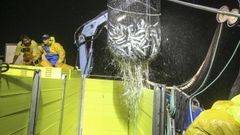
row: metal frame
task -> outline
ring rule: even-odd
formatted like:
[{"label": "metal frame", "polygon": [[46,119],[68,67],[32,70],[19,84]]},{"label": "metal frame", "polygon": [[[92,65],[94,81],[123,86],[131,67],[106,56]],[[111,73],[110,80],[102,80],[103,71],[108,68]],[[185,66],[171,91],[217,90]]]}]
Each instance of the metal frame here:
[{"label": "metal frame", "polygon": [[64,81],[64,83],[62,93],[62,98],[61,111],[60,115],[59,130],[59,135],[62,135],[62,127],[63,119],[64,111],[65,97],[66,90],[67,76],[65,73],[63,76],[62,74],[62,77]]},{"label": "metal frame", "polygon": [[81,87],[80,91],[81,89],[80,102],[80,107],[78,108],[80,108],[79,112],[80,110],[79,120],[79,124],[78,135],[82,135],[83,131],[82,125],[84,124],[82,124],[83,120],[84,107],[84,103],[85,89],[85,79],[87,78],[80,78],[82,79],[81,82]]},{"label": "metal frame", "polygon": [[166,87],[167,86],[163,85],[161,87],[161,100],[160,98],[161,103],[160,103],[161,105],[161,107],[160,110],[161,108],[160,113],[160,135],[165,135],[166,118]]},{"label": "metal frame", "polygon": [[155,85],[154,88],[154,99],[153,110],[153,114],[152,131],[152,135],[165,135],[166,119],[166,112],[166,85]]},{"label": "metal frame", "polygon": [[41,74],[41,70],[34,70],[34,74],[32,88],[32,97],[30,111],[28,127],[28,135],[35,135],[35,131],[37,120],[38,109],[39,105],[40,89],[40,82]]},{"label": "metal frame", "polygon": [[195,4],[190,3],[179,0],[168,0],[168,1],[176,3],[182,5],[187,6],[193,8],[202,10],[214,13],[227,15],[232,16],[234,16],[240,18],[240,14],[235,13],[226,11],[223,11],[219,9],[214,8],[201,5]]},{"label": "metal frame", "polygon": [[153,102],[154,100],[153,107],[153,114],[152,129],[152,135],[160,135],[160,110],[161,106],[160,103],[161,95],[161,91],[159,87],[155,86],[154,91],[154,97]]}]

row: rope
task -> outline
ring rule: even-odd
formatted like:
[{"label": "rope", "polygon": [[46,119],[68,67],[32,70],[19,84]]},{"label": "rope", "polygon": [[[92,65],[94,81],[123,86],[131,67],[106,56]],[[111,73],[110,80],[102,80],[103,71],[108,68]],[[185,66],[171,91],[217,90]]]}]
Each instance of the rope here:
[{"label": "rope", "polygon": [[171,122],[172,122],[171,118],[172,119],[171,117],[170,110],[169,111],[168,109],[169,113],[167,113],[167,124],[165,132],[166,135],[170,135],[174,134],[172,133],[176,131],[173,131],[172,126],[173,126]]},{"label": "rope", "polygon": [[176,110],[176,101],[175,97],[176,97],[175,93],[176,87],[175,86],[171,89],[170,100],[169,112],[172,118],[175,116]]},{"label": "rope", "polygon": [[[217,49],[213,52],[212,60],[211,60],[209,68],[207,72],[206,76],[200,86],[199,86],[197,90],[192,93],[189,98],[189,104],[188,102],[189,110],[190,118],[191,122],[193,122],[192,111],[192,100],[194,97],[192,96],[202,89],[202,86],[203,88],[207,80],[213,65],[213,63],[215,59],[216,54],[219,42],[222,30],[223,25],[221,22],[220,26],[218,26],[214,35],[212,42],[217,41],[215,42],[216,46],[215,48]],[[211,45],[215,45],[213,44],[215,43],[211,44]],[[219,32],[218,33],[218,34],[215,33]]]},{"label": "rope", "polygon": [[176,113],[176,96],[175,89],[176,91],[176,86],[174,86],[171,88],[170,97],[169,109],[167,109],[167,124],[165,132],[166,135],[173,135],[174,131],[175,133],[175,128],[174,124],[176,123],[172,123]]},{"label": "rope", "polygon": [[189,107],[191,122],[193,122],[192,110],[191,107],[192,99],[200,94],[201,94],[207,90],[212,84],[216,82],[223,73],[225,70],[229,65],[236,53],[240,45],[240,39],[233,53],[228,61],[224,67],[215,79],[208,85],[203,89],[200,91],[192,95],[191,96],[189,100]]},{"label": "rope", "polygon": [[[201,84],[198,89],[191,94],[190,97],[196,93],[201,89],[202,89],[202,88],[206,82],[207,80],[213,65],[213,63],[215,59],[216,54],[219,42],[222,30],[223,24],[222,25],[221,23],[219,28],[218,26],[213,38],[212,42],[217,41],[215,42],[216,46],[215,48],[217,49],[213,52],[212,60],[211,60],[209,68],[207,72],[206,76]],[[211,45],[215,45],[213,44],[215,43],[211,44]],[[220,33],[216,34],[218,32]]]}]

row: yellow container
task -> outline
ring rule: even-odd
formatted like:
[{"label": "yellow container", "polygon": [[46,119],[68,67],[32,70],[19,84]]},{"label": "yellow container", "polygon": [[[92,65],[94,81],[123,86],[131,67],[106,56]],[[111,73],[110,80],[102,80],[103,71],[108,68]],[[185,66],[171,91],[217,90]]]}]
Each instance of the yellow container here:
[{"label": "yellow container", "polygon": [[[0,135],[27,135],[30,108],[32,92],[32,85],[33,71],[21,69],[17,68],[39,69],[41,70],[40,93],[40,101],[38,112],[37,122],[35,130],[35,133],[39,135],[57,135],[61,133],[63,135],[77,135],[79,130],[80,98],[81,94],[81,80],[79,71],[69,70],[63,70],[59,68],[22,66],[14,66],[15,68],[13,68],[1,75],[0,92]],[[128,110],[124,104],[121,96],[123,91],[122,81],[98,79],[86,79],[85,84],[84,106],[83,115],[82,135],[133,135],[133,126],[129,125]],[[153,96],[153,91],[145,89],[140,104],[137,120],[137,135],[151,135],[152,133]],[[67,74],[66,87],[64,87],[64,81],[62,75]]]}]

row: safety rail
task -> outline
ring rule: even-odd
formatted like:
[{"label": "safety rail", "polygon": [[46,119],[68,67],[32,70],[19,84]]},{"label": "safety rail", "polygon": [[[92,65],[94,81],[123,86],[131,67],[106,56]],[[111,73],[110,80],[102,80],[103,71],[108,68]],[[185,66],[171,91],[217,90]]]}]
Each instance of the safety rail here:
[{"label": "safety rail", "polygon": [[154,118],[153,121],[153,125],[152,129],[153,131],[153,135],[165,135],[166,117],[166,95],[165,90],[166,92],[166,86],[164,85],[155,85],[154,88],[154,109],[153,114]]},{"label": "safety rail", "polygon": [[35,135],[35,131],[37,122],[38,111],[39,105],[40,89],[41,72],[41,70],[33,70],[34,72],[34,74],[32,88],[32,97],[30,111],[30,115],[28,129],[28,135]]},{"label": "safety rail", "polygon": [[[75,74],[80,75],[78,71],[69,71],[68,75],[73,77],[71,78],[62,72],[59,73],[57,68],[54,68],[53,74],[56,73],[60,74],[60,78],[54,78],[42,77],[42,75],[45,71],[45,68],[37,68],[35,69],[30,66],[24,66],[10,65],[3,63],[0,67],[5,70],[6,67],[8,67],[8,71],[0,74],[0,78],[6,80],[5,82],[1,82],[0,97],[1,102],[0,106],[5,108],[0,111],[0,121],[1,125],[5,119],[10,127],[4,129],[5,126],[0,126],[1,134],[13,134],[17,133],[21,134],[34,135],[53,131],[59,135],[64,134],[70,130],[67,127],[66,120],[68,119],[77,118],[78,116],[77,112],[72,113],[72,115],[68,117],[67,112],[75,110],[76,105],[68,104],[71,102],[75,101],[79,91],[78,87],[76,85],[72,86],[71,84],[76,84],[76,82],[71,81],[71,79],[79,81],[80,80],[79,75],[76,79]],[[21,123],[16,123],[16,122],[21,119]],[[54,85],[48,85],[54,82]],[[26,74],[22,74],[22,72],[26,72]],[[53,123],[56,126],[52,127]],[[74,132],[72,128],[70,131]],[[49,123],[51,121],[52,125]],[[74,126],[78,124],[74,124]]]},{"label": "safety rail", "polygon": [[[30,107],[29,120],[28,125],[28,129],[27,134],[30,135],[35,135],[35,130],[37,118],[37,114],[39,105],[40,86],[41,70],[36,69],[38,70],[23,68],[19,68],[8,66],[10,65],[1,61],[3,60],[0,60],[0,77],[2,72],[5,72],[12,68],[22,70],[26,70],[34,72],[33,80],[32,85],[32,97]],[[1,69],[6,68],[3,70]]]},{"label": "safety rail", "polygon": [[[146,80],[146,84],[150,85],[150,87],[153,87],[155,93],[156,91],[157,95],[154,95],[158,101],[159,102],[155,101],[154,102],[156,106],[154,112],[160,114],[159,116],[155,117],[155,124],[153,125],[160,125],[157,127],[153,127],[154,135],[175,135],[177,131],[178,132],[183,132],[184,124],[186,124],[186,121],[189,116],[186,115],[188,111],[188,105],[187,103],[190,97],[190,96],[176,86],[168,86],[161,84],[156,83]],[[194,99],[195,103],[197,103],[197,105],[192,105],[192,107],[200,107],[198,100]]]}]

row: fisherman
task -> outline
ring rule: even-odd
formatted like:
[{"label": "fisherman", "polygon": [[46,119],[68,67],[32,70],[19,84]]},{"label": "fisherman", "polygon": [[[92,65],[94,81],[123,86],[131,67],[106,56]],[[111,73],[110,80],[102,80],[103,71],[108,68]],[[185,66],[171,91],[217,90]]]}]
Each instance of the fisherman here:
[{"label": "fisherman", "polygon": [[39,66],[50,67],[60,67],[65,68],[72,69],[72,66],[70,66],[64,63],[65,59],[65,51],[61,44],[56,42],[54,37],[51,37],[47,34],[42,35],[43,43],[40,47],[40,53],[45,56],[46,60],[42,60],[39,64]]},{"label": "fisherman", "polygon": [[26,35],[22,35],[20,39],[22,40],[18,42],[17,45],[14,58],[13,59],[12,64],[15,64],[16,62],[16,61],[21,53],[23,54],[23,64],[28,65],[34,65],[33,62],[39,59],[39,52],[37,43],[33,40],[31,39]]},{"label": "fisherman", "polygon": [[216,101],[210,109],[203,111],[194,121],[187,130],[185,134],[186,135],[240,135],[240,94],[234,97],[230,100],[222,100]]}]

